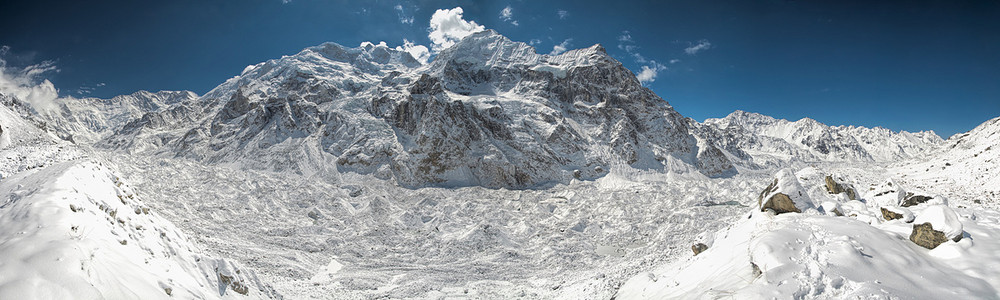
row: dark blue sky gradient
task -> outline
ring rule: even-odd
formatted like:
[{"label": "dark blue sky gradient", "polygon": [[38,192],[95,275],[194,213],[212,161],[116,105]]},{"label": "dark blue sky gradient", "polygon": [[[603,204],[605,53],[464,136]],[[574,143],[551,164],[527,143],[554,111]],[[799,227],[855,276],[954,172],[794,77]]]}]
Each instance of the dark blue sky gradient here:
[{"label": "dark blue sky gradient", "polygon": [[[830,125],[881,126],[896,130],[934,130],[944,137],[970,129],[989,118],[1000,116],[1000,1],[881,1],[680,1],[509,1],[487,2],[453,1],[258,1],[41,1],[0,1],[0,44],[12,47],[6,60],[13,65],[54,60],[61,71],[47,76],[64,95],[80,96],[76,92],[81,86],[95,89],[89,96],[109,97],[141,90],[191,90],[201,94],[242,71],[245,66],[297,52],[303,48],[330,41],[353,47],[364,41],[385,41],[391,46],[401,45],[404,38],[428,46],[428,21],[435,10],[462,6],[467,20],[472,20],[518,41],[539,40],[538,53],[549,53],[553,46],[571,38],[570,49],[600,44],[636,73],[645,65],[617,45],[624,30],[629,32],[637,53],[666,67],[648,86],[684,115],[698,120],[724,116],[737,108],[792,120],[809,117]],[[684,49],[704,39],[713,47],[690,56]],[[509,4],[519,27],[499,19],[499,12]],[[397,3],[414,24],[400,23]],[[568,11],[566,19],[560,19],[557,10]]]}]

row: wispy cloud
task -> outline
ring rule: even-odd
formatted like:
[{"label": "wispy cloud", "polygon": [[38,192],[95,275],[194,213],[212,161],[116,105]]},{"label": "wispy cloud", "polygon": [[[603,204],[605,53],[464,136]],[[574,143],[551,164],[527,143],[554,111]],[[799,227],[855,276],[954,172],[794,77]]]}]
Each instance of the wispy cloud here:
[{"label": "wispy cloud", "polygon": [[617,37],[619,44],[616,46],[620,49],[626,51],[636,62],[641,63],[646,63],[647,59],[638,52],[639,47],[635,45],[635,43],[629,31],[622,31],[622,34]]},{"label": "wispy cloud", "polygon": [[414,17],[406,14],[402,5],[397,4],[394,8],[397,12],[397,15],[400,23],[405,24],[412,25],[414,22]]},{"label": "wispy cloud", "polygon": [[[617,39],[619,41],[618,48],[624,51],[630,55],[637,64],[642,64],[640,70],[636,75],[637,79],[643,84],[647,84],[655,81],[660,71],[667,70],[666,66],[654,60],[648,59],[639,52],[639,48],[635,43],[634,39],[629,31],[622,31],[622,32]],[[679,62],[679,60],[671,60],[670,63],[674,63]]]},{"label": "wispy cloud", "polygon": [[438,9],[432,16],[430,22],[430,32],[428,36],[432,43],[432,50],[438,52],[453,45],[463,38],[473,33],[485,30],[484,26],[478,24],[474,21],[468,21],[463,18],[463,10],[460,6],[452,9]]},{"label": "wispy cloud", "polygon": [[501,11],[499,16],[502,21],[507,22],[515,26],[516,26],[520,25],[518,21],[513,19],[513,12],[512,7],[508,5],[503,9]]},{"label": "wispy cloud", "polygon": [[[625,30],[627,31],[623,31],[621,35],[618,37],[618,41],[621,42],[633,42],[632,38],[629,31]],[[619,44],[619,48],[621,48],[621,44]]]},{"label": "wispy cloud", "polygon": [[534,46],[540,44],[542,41],[539,39],[532,39],[530,40],[529,41],[529,45]]},{"label": "wispy cloud", "polygon": [[571,44],[572,39],[570,38],[565,40],[561,43],[557,45],[553,46],[553,50],[548,54],[550,55],[558,55],[566,51]]},{"label": "wispy cloud", "polygon": [[698,53],[709,49],[712,48],[712,44],[707,40],[703,39],[704,40],[701,40],[696,43],[691,43],[691,46],[688,47],[683,50],[689,55],[694,55]]},{"label": "wispy cloud", "polygon": [[557,9],[557,14],[560,20],[561,19],[565,19],[569,16],[569,12],[565,10],[560,10],[562,9],[558,10]]}]

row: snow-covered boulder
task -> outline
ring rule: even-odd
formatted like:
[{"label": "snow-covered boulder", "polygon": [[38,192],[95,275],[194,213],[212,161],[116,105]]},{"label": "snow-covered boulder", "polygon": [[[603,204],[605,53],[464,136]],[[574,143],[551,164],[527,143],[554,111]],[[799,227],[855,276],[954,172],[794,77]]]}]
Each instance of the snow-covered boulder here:
[{"label": "snow-covered boulder", "polygon": [[963,237],[963,226],[959,219],[959,216],[949,207],[942,205],[935,205],[925,209],[918,215],[914,221],[913,230],[910,236],[910,240],[923,247],[930,249],[936,248],[937,246],[950,240],[957,242]]},{"label": "snow-covered boulder", "polygon": [[823,212],[828,215],[837,216],[844,216],[843,210],[840,206],[839,203],[831,201],[825,201],[821,206]]},{"label": "snow-covered boulder", "polygon": [[864,197],[869,205],[873,207],[881,207],[898,206],[905,199],[906,191],[898,184],[891,181],[887,181],[874,188],[867,193],[866,193]]},{"label": "snow-covered boulder", "polygon": [[773,182],[759,195],[758,202],[758,206],[761,211],[772,210],[777,214],[792,212],[800,213],[805,210],[811,208],[816,208],[809,196],[801,185],[793,172],[789,169],[783,169],[776,174]]}]

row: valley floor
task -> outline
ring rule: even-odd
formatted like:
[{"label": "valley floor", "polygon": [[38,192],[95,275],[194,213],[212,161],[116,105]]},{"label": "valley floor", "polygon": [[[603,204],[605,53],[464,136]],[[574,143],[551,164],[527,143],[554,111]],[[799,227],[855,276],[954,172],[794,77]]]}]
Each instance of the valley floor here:
[{"label": "valley floor", "polygon": [[[221,257],[252,272],[246,284],[264,283],[287,299],[369,299],[373,298],[488,299],[618,299],[680,297],[701,298],[788,295],[810,298],[861,296],[893,298],[933,291],[939,296],[997,297],[1000,264],[1000,214],[996,210],[997,200],[986,193],[956,184],[943,184],[941,177],[911,175],[915,165],[875,166],[825,163],[806,168],[810,174],[835,174],[861,190],[891,180],[913,190],[945,196],[960,215],[970,238],[929,251],[906,241],[909,225],[898,221],[872,221],[872,215],[836,217],[813,213],[770,216],[754,211],[758,194],[769,184],[775,170],[758,171],[744,170],[733,178],[713,179],[692,175],[665,174],[621,168],[596,181],[578,181],[541,190],[406,188],[367,176],[347,174],[335,179],[239,170],[237,166],[209,166],[181,159],[156,158],[95,151],[71,152],[52,146],[43,151],[8,151],[4,174],[17,174],[83,160],[106,164],[123,177],[148,209],[177,227],[202,254],[186,254],[226,266],[227,262],[208,258]],[[767,256],[777,262],[762,267],[765,276],[755,279],[747,262]],[[690,250],[694,243],[708,243],[709,250],[696,257]],[[906,290],[899,287],[916,283],[923,289]],[[862,269],[845,272],[854,263]]]}]

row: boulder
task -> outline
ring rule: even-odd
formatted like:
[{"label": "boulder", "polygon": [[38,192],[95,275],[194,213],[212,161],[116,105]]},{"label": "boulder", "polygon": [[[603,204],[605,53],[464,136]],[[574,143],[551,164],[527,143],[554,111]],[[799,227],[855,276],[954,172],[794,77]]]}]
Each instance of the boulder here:
[{"label": "boulder", "polygon": [[[929,223],[915,224],[909,238],[909,239],[916,244],[928,249],[932,249],[949,240],[942,231],[934,230],[932,224],[928,222]],[[957,236],[956,239],[960,240],[962,236]]]},{"label": "boulder", "polygon": [[801,213],[800,209],[796,207],[794,202],[788,195],[781,193],[775,193],[764,203],[762,207],[762,211],[769,209],[773,210],[777,214],[787,213],[790,212]]},{"label": "boulder", "polygon": [[904,198],[901,204],[902,207],[908,207],[924,203],[928,201],[933,199],[933,197],[921,195],[914,195],[910,193]]},{"label": "boulder", "polygon": [[758,196],[758,205],[761,211],[771,210],[778,214],[793,212],[800,213],[806,209],[815,207],[812,201],[802,187],[794,173],[789,169],[785,169],[776,173],[774,181]]},{"label": "boulder", "polygon": [[697,255],[704,251],[708,249],[708,246],[703,243],[697,243],[691,246],[692,250],[694,253],[694,255]]},{"label": "boulder", "polygon": [[828,174],[825,178],[825,185],[827,192],[831,194],[835,194],[846,193],[850,200],[857,200],[857,194],[855,190],[852,186],[838,183]]},{"label": "boulder", "polygon": [[885,220],[891,220],[902,219],[903,215],[899,213],[894,212],[883,207],[881,210],[882,215]]},{"label": "boulder", "polygon": [[939,245],[949,240],[957,242],[961,240],[964,233],[962,224],[959,220],[959,216],[950,208],[944,205],[934,205],[924,209],[914,221],[913,230],[910,236],[910,240],[919,245],[929,249],[933,249]]},{"label": "boulder", "polygon": [[829,194],[838,194],[842,192],[843,192],[840,185],[836,183],[830,175],[826,175],[825,180],[826,188]]}]

